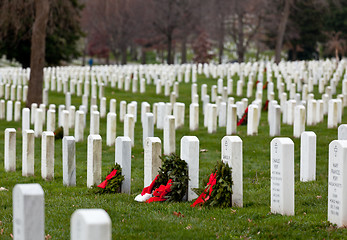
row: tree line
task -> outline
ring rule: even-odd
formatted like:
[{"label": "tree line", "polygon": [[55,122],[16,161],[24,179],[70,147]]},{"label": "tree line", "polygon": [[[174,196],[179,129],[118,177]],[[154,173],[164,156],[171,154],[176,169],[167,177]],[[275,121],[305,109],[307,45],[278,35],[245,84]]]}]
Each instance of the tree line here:
[{"label": "tree line", "polygon": [[45,64],[50,65],[58,65],[80,56],[90,55],[109,59],[111,55],[119,64],[126,64],[129,59],[146,63],[148,52],[154,52],[169,64],[174,63],[174,55],[180,53],[180,63],[187,63],[187,52],[192,49],[194,61],[206,62],[214,57],[220,63],[231,54],[238,57],[230,60],[244,61],[246,53],[252,50],[257,58],[266,49],[274,52],[276,62],[280,61],[282,52],[287,52],[289,60],[313,59],[319,56],[343,56],[346,50],[347,28],[347,1],[339,0],[183,0],[48,0],[2,0],[0,4],[0,55],[6,54],[9,59],[17,59],[25,68],[30,66],[32,36],[36,12],[43,12],[35,7],[48,5],[45,35]]},{"label": "tree line", "polygon": [[265,50],[274,50],[276,63],[280,61],[282,51],[288,51],[289,60],[318,58],[319,55],[328,56],[339,54],[344,54],[347,29],[347,2],[335,0],[196,0],[86,0],[81,24],[87,35],[86,53],[107,58],[112,54],[119,63],[126,64],[129,57],[146,63],[146,52],[155,51],[169,64],[174,63],[174,53],[180,53],[182,63],[187,62],[187,49],[193,49],[195,55],[205,55],[199,61],[206,61],[211,57],[207,52],[213,52],[219,63],[221,63],[226,53],[235,53],[238,62],[243,62],[249,49],[255,49],[256,57]]},{"label": "tree line", "polygon": [[42,103],[43,66],[58,65],[80,56],[89,55],[108,58],[112,55],[118,63],[126,64],[129,57],[145,63],[149,52],[155,52],[170,65],[174,62],[175,53],[179,52],[181,56],[180,64],[187,62],[187,49],[193,49],[195,62],[207,62],[215,55],[220,64],[227,52],[236,53],[238,62],[244,62],[246,53],[251,49],[256,49],[256,57],[265,50],[273,50],[277,64],[281,59],[281,53],[287,50],[289,60],[317,58],[321,53],[338,58],[345,53],[347,32],[347,1],[340,0],[180,0],[12,0],[0,0],[0,54],[17,60],[25,67],[31,67],[29,86],[28,103]]}]

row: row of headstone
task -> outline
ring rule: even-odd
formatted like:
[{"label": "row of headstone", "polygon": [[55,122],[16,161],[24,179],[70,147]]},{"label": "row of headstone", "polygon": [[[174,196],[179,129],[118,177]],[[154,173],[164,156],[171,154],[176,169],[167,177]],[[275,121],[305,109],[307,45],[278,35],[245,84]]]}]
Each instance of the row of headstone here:
[{"label": "row of headstone", "polygon": [[[87,188],[101,183],[102,150],[101,137],[100,135],[88,135],[87,156]],[[63,183],[64,186],[76,186],[76,157],[75,138],[72,136],[65,136],[62,141]],[[52,180],[54,177],[54,133],[46,131],[42,133],[41,156],[41,175],[44,180]],[[128,137],[118,137],[116,140],[116,157],[115,162],[120,164],[123,169],[123,173],[125,178],[123,191],[130,194],[131,160],[131,147],[129,151],[127,144],[125,145],[129,139]],[[22,176],[30,176],[34,175],[34,152],[35,148],[34,143],[34,131],[29,129],[22,133]],[[16,130],[13,128],[6,128],[5,133],[4,160],[5,172],[16,171]]]}]

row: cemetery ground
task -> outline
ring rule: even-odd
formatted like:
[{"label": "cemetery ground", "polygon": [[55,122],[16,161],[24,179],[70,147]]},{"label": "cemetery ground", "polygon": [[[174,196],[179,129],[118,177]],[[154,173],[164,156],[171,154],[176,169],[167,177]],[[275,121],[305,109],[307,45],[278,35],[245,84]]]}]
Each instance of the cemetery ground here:
[{"label": "cemetery ground", "polygon": [[[84,142],[76,142],[76,187],[63,187],[62,156],[62,140],[55,140],[55,172],[53,181],[42,181],[40,170],[41,148],[41,138],[35,138],[35,177],[22,177],[21,155],[22,149],[21,122],[8,122],[0,120],[0,149],[4,149],[4,130],[12,126],[17,130],[16,141],[17,161],[16,172],[4,172],[4,155],[0,153],[0,186],[9,190],[0,192],[0,239],[11,239],[12,228],[12,190],[16,183],[39,183],[45,192],[45,235],[49,234],[54,239],[70,239],[70,219],[73,212],[81,208],[101,208],[106,210],[112,221],[112,239],[212,239],[216,238],[225,239],[237,238],[248,239],[252,238],[259,239],[343,239],[347,234],[347,229],[334,226],[327,221],[328,195],[328,157],[329,143],[337,138],[337,128],[327,129],[327,115],[322,123],[312,126],[306,126],[306,131],[314,131],[317,135],[317,159],[316,182],[300,182],[300,139],[293,138],[293,126],[281,124],[281,137],[290,137],[295,143],[295,216],[285,216],[270,213],[270,143],[273,138],[269,136],[269,127],[267,121],[267,112],[262,111],[261,119],[257,136],[247,136],[247,126],[238,126],[237,133],[243,141],[243,208],[190,207],[191,202],[172,203],[168,202],[147,204],[134,201],[134,197],[142,191],[144,174],[144,154],[142,142],[142,129],[140,119],[135,123],[135,145],[132,149],[131,195],[123,194],[96,194],[94,189],[87,189],[87,138],[89,130],[84,130]],[[209,135],[203,124],[203,116],[200,104],[199,119],[199,130],[189,132],[189,105],[191,101],[191,84],[181,82],[177,101],[185,103],[185,126],[176,130],[176,153],[180,152],[180,141],[183,136],[197,136],[200,141],[199,183],[202,188],[202,180],[208,177],[217,160],[221,158],[221,140],[226,134],[226,129],[218,127],[217,132]],[[169,102],[171,98],[155,94],[155,85],[147,86],[146,93],[133,93],[105,87],[105,95],[108,104],[111,98],[117,99],[117,115],[120,100],[155,103],[160,101]],[[106,118],[100,118],[100,134],[102,138],[102,174],[103,180],[115,163],[115,147],[106,147]],[[49,103],[64,104],[65,98],[63,93],[49,92]],[[199,91],[202,83],[210,85],[217,84],[217,80],[208,79],[199,74],[197,83]],[[117,116],[117,136],[123,136],[123,124]],[[82,98],[72,95],[72,104],[78,107],[81,103]],[[155,128],[154,135],[163,139],[163,131]],[[344,111],[342,123],[347,122],[347,112]],[[341,80],[336,91],[341,92]],[[142,109],[138,107],[138,120]],[[314,96],[320,96],[316,88]],[[89,126],[89,114],[87,114],[87,126]],[[263,103],[265,102],[266,90],[263,95]],[[236,101],[242,98],[233,95]],[[234,89],[236,89],[236,82],[234,77]],[[73,134],[72,128],[69,134]],[[254,99],[254,95],[249,102]]]}]

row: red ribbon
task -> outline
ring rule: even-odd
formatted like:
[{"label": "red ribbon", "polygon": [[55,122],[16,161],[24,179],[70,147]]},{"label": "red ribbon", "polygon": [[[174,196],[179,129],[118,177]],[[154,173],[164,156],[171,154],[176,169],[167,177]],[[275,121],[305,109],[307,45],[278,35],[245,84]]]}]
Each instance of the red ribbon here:
[{"label": "red ribbon", "polygon": [[247,117],[248,113],[248,106],[245,110],[245,111],[242,118],[241,118],[237,124],[237,126],[239,126],[244,122],[246,117]]},{"label": "red ribbon", "polygon": [[117,171],[117,170],[114,169],[106,178],[106,180],[105,180],[100,184],[96,187],[105,188],[107,185],[109,180],[116,175]]},{"label": "red ribbon", "polygon": [[207,185],[204,191],[196,200],[191,206],[191,207],[195,207],[197,205],[201,205],[207,201],[208,201],[211,195],[213,190],[213,186],[216,184],[216,180],[217,172],[215,173],[210,175],[208,184]]},{"label": "red ribbon", "polygon": [[160,185],[160,187],[154,190],[153,195],[153,197],[152,197],[146,201],[148,203],[161,201],[165,201],[168,200],[164,197],[171,191],[172,180],[170,179],[165,187],[165,185]]},{"label": "red ribbon", "polygon": [[141,194],[142,196],[146,194],[153,194],[153,197],[152,197],[146,201],[148,203],[162,201],[168,200],[164,197],[171,191],[172,180],[170,179],[166,185],[160,185],[159,188],[158,188],[153,191],[153,188],[155,184],[159,177],[159,175],[158,174],[149,186],[144,188]]},{"label": "red ribbon", "polygon": [[263,90],[267,88],[268,82],[266,82],[263,87]]},{"label": "red ribbon", "polygon": [[155,183],[159,176],[160,175],[157,175],[150,185],[144,188],[141,194],[142,196],[147,193],[147,194],[151,194],[152,192],[153,186],[154,188]]},{"label": "red ribbon", "polygon": [[263,109],[264,111],[268,111],[268,108],[269,100],[267,100],[264,105]]}]

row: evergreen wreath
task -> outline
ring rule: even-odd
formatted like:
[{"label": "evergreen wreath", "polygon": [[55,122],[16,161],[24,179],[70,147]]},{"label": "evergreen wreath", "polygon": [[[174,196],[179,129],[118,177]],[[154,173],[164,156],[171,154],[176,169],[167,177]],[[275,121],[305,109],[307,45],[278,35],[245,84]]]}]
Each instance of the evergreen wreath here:
[{"label": "evergreen wreath", "polygon": [[[213,190],[210,197],[202,205],[209,206],[215,206],[224,208],[233,206],[232,205],[232,170],[227,163],[222,162],[221,160],[217,160],[216,165],[212,171],[212,174],[216,173],[216,183],[213,187],[212,186]],[[204,188],[198,188],[194,190],[199,196],[205,191],[206,187]],[[204,186],[208,185],[209,177],[203,180]]]},{"label": "evergreen wreath", "polygon": [[123,179],[124,181],[124,177],[122,174],[122,169],[121,167],[117,162],[114,167],[111,168],[110,173],[114,170],[117,170],[116,174],[110,179],[107,182],[107,184],[105,188],[96,187],[96,192],[101,194],[108,193],[120,193],[121,191],[121,186]]},{"label": "evergreen wreath", "polygon": [[166,185],[170,179],[172,180],[171,191],[164,197],[169,201],[173,201],[180,202],[187,193],[189,176],[188,178],[188,167],[186,161],[180,159],[180,157],[175,154],[170,155],[161,157],[162,161],[162,165],[159,170],[158,174],[158,178],[154,185],[153,190],[161,186],[159,185]]}]

